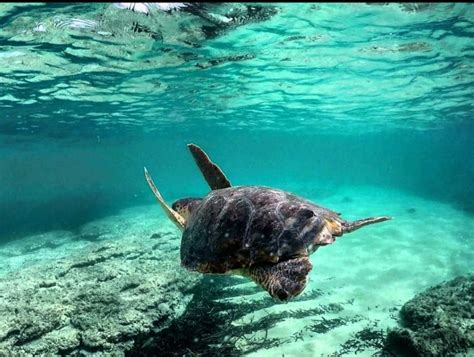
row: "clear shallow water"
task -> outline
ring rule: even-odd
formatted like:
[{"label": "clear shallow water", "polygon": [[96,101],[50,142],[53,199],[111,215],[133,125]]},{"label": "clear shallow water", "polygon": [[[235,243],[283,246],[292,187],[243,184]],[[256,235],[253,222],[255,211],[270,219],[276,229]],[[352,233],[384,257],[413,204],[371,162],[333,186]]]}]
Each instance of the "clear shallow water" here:
[{"label": "clear shallow water", "polygon": [[[472,8],[471,4],[453,4],[400,5],[330,4],[278,4],[279,13],[268,20],[231,29],[207,42],[199,28],[204,24],[188,14],[174,15],[159,13],[148,16],[118,9],[111,4],[47,5],[18,5],[3,4],[1,72],[2,90],[3,130],[20,134],[74,135],[115,130],[141,132],[183,129],[192,130],[207,128],[246,129],[276,131],[377,131],[404,128],[426,130],[466,122],[472,109]],[[146,27],[152,34],[136,30],[136,23]]]},{"label": "clear shallow water", "polygon": [[[352,220],[366,215],[391,214],[395,220],[356,234],[347,243],[328,247],[313,255],[313,264],[332,265],[336,283],[325,286],[330,297],[345,283],[344,298],[359,297],[358,314],[375,298],[363,295],[367,283],[377,290],[388,279],[387,291],[380,289],[381,311],[411,298],[416,292],[443,280],[471,272],[474,192],[473,57],[473,5],[460,4],[275,4],[267,18],[244,21],[242,5],[211,5],[207,11],[218,14],[240,13],[240,24],[218,27],[207,20],[185,12],[141,14],[117,8],[110,4],[0,4],[0,106],[2,113],[0,127],[0,241],[15,245],[44,239],[55,230],[65,231],[63,252],[21,255],[7,268],[19,267],[30,258],[36,262],[85,248],[78,240],[87,224],[119,214],[123,210],[155,203],[143,177],[143,166],[147,166],[166,199],[204,195],[208,190],[185,147],[188,142],[198,143],[219,163],[234,184],[260,184],[287,189],[341,212]],[[287,353],[330,354],[351,334],[351,328],[339,339],[337,330],[324,347],[308,336],[305,343],[285,346]],[[351,263],[360,278],[357,284],[334,259],[351,251],[363,261],[374,254],[373,276],[356,259]],[[131,214],[123,218],[127,227],[141,226],[150,219]],[[312,287],[320,288],[328,277],[315,268]],[[145,223],[160,228],[162,216],[156,205],[156,222]],[[297,332],[301,325],[295,322],[282,327]],[[385,301],[388,289],[401,294]],[[381,312],[385,326],[396,323]],[[358,246],[366,234],[372,239]],[[117,228],[114,239],[125,233]],[[384,265],[388,255],[393,266]],[[416,265],[417,275],[410,271]]]}]

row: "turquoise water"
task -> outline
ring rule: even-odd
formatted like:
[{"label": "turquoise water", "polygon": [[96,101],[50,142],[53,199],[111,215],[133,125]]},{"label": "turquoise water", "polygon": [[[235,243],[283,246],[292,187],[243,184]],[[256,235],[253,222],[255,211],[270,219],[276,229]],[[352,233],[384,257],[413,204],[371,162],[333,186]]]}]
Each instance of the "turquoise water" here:
[{"label": "turquoise water", "polygon": [[[389,309],[400,306],[425,288],[460,275],[472,274],[474,217],[474,124],[473,93],[474,73],[474,6],[466,3],[446,4],[278,4],[254,5],[258,13],[242,4],[208,5],[200,16],[180,9],[170,13],[151,8],[149,15],[108,4],[0,4],[0,218],[0,240],[4,248],[3,279],[85,251],[105,242],[124,242],[131,236],[148,240],[151,234],[165,230],[176,254],[181,236],[164,217],[142,174],[146,165],[167,202],[186,196],[203,197],[209,190],[185,146],[191,142],[200,145],[223,170],[234,185],[266,185],[290,191],[342,213],[347,220],[387,214],[395,219],[357,232],[312,255],[313,269],[307,291],[289,304],[277,304],[249,281],[236,277],[215,278],[217,283],[204,276],[203,287],[216,290],[212,301],[224,298],[224,291],[237,289],[226,309],[234,312],[246,306],[236,323],[250,328],[238,331],[248,339],[226,339],[232,342],[232,353],[257,356],[282,354],[320,356],[356,353],[343,344],[366,325],[378,321],[381,330],[397,324]],[[347,324],[314,333],[311,311],[291,318],[291,311],[309,309],[332,302],[342,304],[344,311],[329,314],[331,318],[347,317]],[[225,340],[216,337],[200,344],[191,339],[175,344],[177,351],[210,351]],[[275,325],[262,329],[254,322],[263,316],[275,316]],[[361,355],[371,355],[381,348],[375,344],[364,348]],[[147,340],[147,328],[141,329],[141,339]],[[264,344],[261,336],[278,342]],[[198,306],[196,295],[188,307]],[[310,292],[323,291],[322,297]]]}]

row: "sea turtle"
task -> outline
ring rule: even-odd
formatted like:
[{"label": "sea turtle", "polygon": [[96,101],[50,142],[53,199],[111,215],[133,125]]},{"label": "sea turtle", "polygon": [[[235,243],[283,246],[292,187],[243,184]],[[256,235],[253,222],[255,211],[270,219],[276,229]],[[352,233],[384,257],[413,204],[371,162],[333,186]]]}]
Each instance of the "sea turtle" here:
[{"label": "sea turtle", "polygon": [[233,186],[218,166],[212,162],[204,151],[194,144],[187,145],[212,191],[203,198],[186,198],[176,201],[171,208],[166,204],[145,167],[145,177],[164,211],[183,233],[180,248],[181,264],[188,270],[214,274],[239,274],[250,278],[266,290],[276,299],[285,301],[300,294],[305,288],[308,274],[312,267],[308,256],[321,246],[333,243],[336,238],[366,225],[389,220],[386,216],[365,219],[349,222],[342,219],[340,214],[317,205],[303,198],[282,190],[261,186]]}]

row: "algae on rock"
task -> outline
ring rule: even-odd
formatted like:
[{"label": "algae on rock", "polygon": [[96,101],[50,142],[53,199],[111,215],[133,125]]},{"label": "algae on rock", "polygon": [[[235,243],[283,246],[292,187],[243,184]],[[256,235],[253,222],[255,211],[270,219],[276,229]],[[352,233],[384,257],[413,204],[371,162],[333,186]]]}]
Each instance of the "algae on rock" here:
[{"label": "algae on rock", "polygon": [[151,238],[151,233],[144,237],[132,236],[91,244],[87,248],[73,252],[70,256],[31,265],[0,277],[0,355],[77,354],[105,353],[120,354],[133,346],[134,338],[151,330],[158,331],[166,327],[184,312],[186,306],[192,297],[190,290],[200,279],[200,274],[192,274],[179,267],[179,239],[176,235],[160,233]]},{"label": "algae on rock", "polygon": [[457,278],[430,288],[416,296],[402,307],[400,313],[404,327],[391,330],[388,334],[385,345],[385,350],[389,353],[396,356],[455,356],[467,353],[474,353],[474,276],[468,276]]}]

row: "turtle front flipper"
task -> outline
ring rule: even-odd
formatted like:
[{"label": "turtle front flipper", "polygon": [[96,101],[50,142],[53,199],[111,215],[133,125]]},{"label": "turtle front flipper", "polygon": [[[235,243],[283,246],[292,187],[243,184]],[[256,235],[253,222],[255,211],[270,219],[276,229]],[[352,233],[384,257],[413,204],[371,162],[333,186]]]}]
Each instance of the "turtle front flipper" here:
[{"label": "turtle front flipper", "polygon": [[144,168],[145,176],[148,183],[151,189],[165,213],[172,222],[182,231],[184,231],[186,222],[184,218],[167,205],[155,185],[153,181],[146,168]]},{"label": "turtle front flipper", "polygon": [[383,216],[379,217],[372,217],[355,221],[351,222],[344,222],[343,225],[343,232],[345,233],[349,233],[367,225],[386,221],[391,219],[391,217],[387,216]]},{"label": "turtle front flipper", "polygon": [[230,182],[220,168],[210,160],[209,156],[198,146],[194,144],[188,144],[188,147],[195,161],[207,182],[211,189],[214,190],[231,187],[231,183]]},{"label": "turtle front flipper", "polygon": [[297,258],[275,264],[262,266],[257,266],[249,268],[246,274],[258,284],[268,291],[271,296],[282,301],[286,301],[300,294],[306,286],[307,282],[307,274],[312,270],[312,265],[307,257],[303,257],[301,258]]}]

